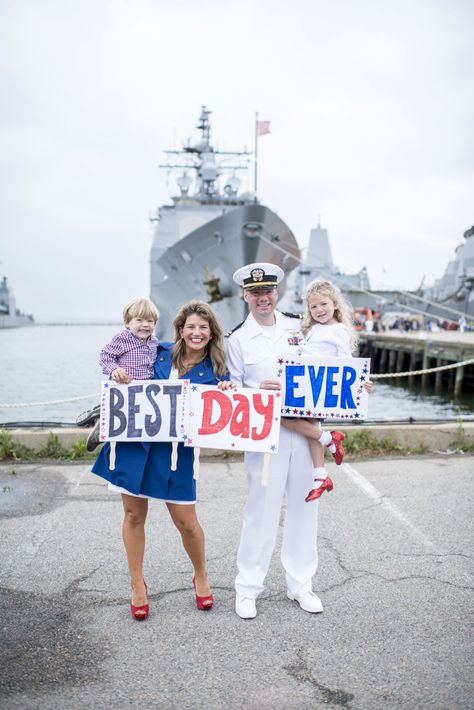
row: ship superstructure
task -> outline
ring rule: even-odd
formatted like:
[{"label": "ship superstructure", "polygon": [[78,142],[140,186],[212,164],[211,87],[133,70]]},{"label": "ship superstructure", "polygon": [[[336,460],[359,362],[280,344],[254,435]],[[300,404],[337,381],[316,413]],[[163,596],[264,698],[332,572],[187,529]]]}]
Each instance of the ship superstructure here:
[{"label": "ship superstructure", "polygon": [[474,314],[474,225],[464,232],[464,241],[456,248],[454,258],[448,263],[444,275],[434,283],[432,287],[425,289],[424,295],[441,305],[461,311],[472,318]]},{"label": "ship superstructure", "polygon": [[22,313],[16,306],[16,300],[5,275],[0,282],[0,329],[28,326],[34,324],[33,316]]},{"label": "ship superstructure", "polygon": [[168,162],[160,167],[180,173],[177,182],[180,193],[172,198],[172,204],[160,207],[156,217],[150,263],[150,296],[161,312],[157,330],[159,337],[172,337],[172,321],[180,306],[188,300],[196,298],[211,303],[225,330],[231,329],[246,316],[246,305],[242,299],[239,288],[232,280],[233,271],[245,264],[258,261],[275,263],[288,273],[299,263],[300,253],[296,239],[286,223],[267,207],[259,203],[256,194],[249,192],[240,193],[241,180],[236,173],[247,169],[252,153],[245,151],[218,151],[211,144],[210,110],[203,106],[197,128],[202,135],[195,144],[187,143],[182,150],[166,151]]}]

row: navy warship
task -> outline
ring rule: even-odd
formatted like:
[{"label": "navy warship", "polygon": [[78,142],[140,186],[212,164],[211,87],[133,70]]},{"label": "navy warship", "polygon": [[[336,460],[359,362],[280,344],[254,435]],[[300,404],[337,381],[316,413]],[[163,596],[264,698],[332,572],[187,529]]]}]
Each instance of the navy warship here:
[{"label": "navy warship", "polygon": [[178,171],[177,185],[180,193],[172,198],[172,204],[161,206],[153,220],[154,230],[150,261],[150,297],[161,312],[157,330],[158,337],[169,338],[173,336],[172,321],[180,306],[188,300],[199,299],[211,304],[225,330],[231,329],[246,317],[246,305],[241,296],[239,287],[232,280],[233,271],[245,264],[258,261],[276,263],[287,273],[296,267],[300,260],[300,251],[295,237],[285,222],[271,210],[259,202],[254,192],[239,192],[242,182],[236,174],[247,169],[254,153],[246,151],[222,151],[215,149],[211,142],[210,111],[203,105],[197,128],[201,135],[195,143],[188,142],[182,149],[165,151],[169,161],[159,167],[171,171]]},{"label": "navy warship", "polygon": [[7,277],[5,275],[0,282],[0,329],[21,327],[34,325],[34,320],[33,316],[22,313],[16,306],[16,300],[12,291],[7,281]]}]

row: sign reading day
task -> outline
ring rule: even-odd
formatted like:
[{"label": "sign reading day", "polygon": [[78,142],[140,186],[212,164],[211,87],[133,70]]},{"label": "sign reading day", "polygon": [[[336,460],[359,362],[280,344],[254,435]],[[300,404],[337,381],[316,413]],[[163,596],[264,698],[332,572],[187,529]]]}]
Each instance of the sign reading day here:
[{"label": "sign reading day", "polygon": [[100,426],[100,441],[182,441],[186,446],[274,453],[278,452],[281,393],[245,388],[222,391],[215,386],[190,384],[188,380],[163,380],[135,381],[128,385],[120,385],[110,381],[102,382]]},{"label": "sign reading day", "polygon": [[370,365],[370,358],[344,358],[324,357],[318,358],[301,356],[293,358],[278,358],[278,377],[281,382],[283,391],[281,415],[286,417],[327,418],[354,420],[362,420],[367,418],[368,396],[364,384],[369,379]]}]

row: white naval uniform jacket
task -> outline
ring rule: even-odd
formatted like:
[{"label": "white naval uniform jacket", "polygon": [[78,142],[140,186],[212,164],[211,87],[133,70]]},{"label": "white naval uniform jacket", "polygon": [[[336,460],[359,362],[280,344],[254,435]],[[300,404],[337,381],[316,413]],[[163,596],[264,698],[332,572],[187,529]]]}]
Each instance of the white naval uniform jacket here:
[{"label": "white naval uniform jacket", "polygon": [[[278,453],[270,456],[270,466],[267,486],[263,487],[261,481],[263,454],[252,452],[245,453],[248,489],[248,495],[245,507],[241,537],[237,558],[238,573],[235,581],[236,593],[241,596],[255,599],[264,588],[264,582],[270,563],[278,532],[282,500],[285,495],[287,506],[282,540],[281,559],[286,575],[287,590],[294,596],[301,596],[311,590],[313,577],[317,568],[317,549],[316,545],[318,500],[308,505],[304,500],[313,480],[313,470],[308,442],[303,436],[281,427]],[[263,380],[277,379],[278,357],[300,354],[299,344],[301,337],[299,319],[275,311],[276,327],[270,338],[264,335],[265,330],[250,313],[243,325],[226,338],[227,363],[231,379],[236,385],[258,388]]]},{"label": "white naval uniform jacket", "polygon": [[269,379],[277,379],[277,360],[279,356],[296,355],[300,354],[299,344],[302,338],[299,317],[289,317],[275,310],[276,328],[272,338],[264,335],[266,327],[258,324],[252,314],[248,315],[243,325],[226,338],[227,363],[231,379],[237,386],[259,388],[262,381]]}]

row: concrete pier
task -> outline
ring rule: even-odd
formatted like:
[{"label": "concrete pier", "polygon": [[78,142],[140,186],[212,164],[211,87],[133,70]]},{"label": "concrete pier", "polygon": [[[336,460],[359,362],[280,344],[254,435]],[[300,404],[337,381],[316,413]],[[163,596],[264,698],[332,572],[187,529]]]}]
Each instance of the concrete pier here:
[{"label": "concrete pier", "polygon": [[[445,331],[434,333],[424,331],[408,332],[389,331],[382,333],[360,333],[360,355],[371,358],[371,372],[376,374],[405,372],[442,366],[474,358],[474,332],[464,333],[456,331]],[[407,377],[410,384],[420,377],[422,386],[426,387],[432,384],[438,392],[445,386],[451,389],[454,398],[460,397],[461,392],[474,393],[474,363],[464,367],[416,376]]]}]

